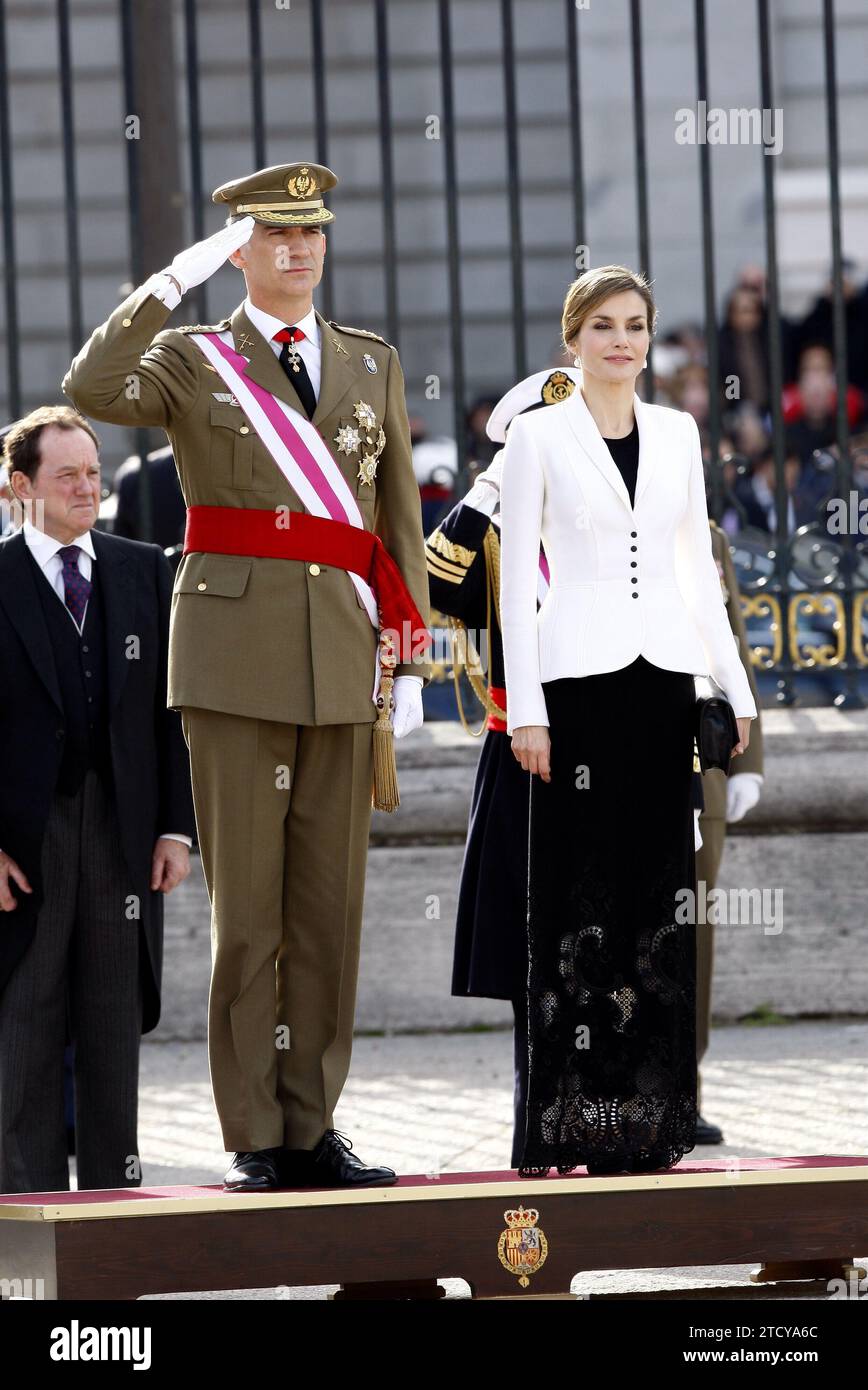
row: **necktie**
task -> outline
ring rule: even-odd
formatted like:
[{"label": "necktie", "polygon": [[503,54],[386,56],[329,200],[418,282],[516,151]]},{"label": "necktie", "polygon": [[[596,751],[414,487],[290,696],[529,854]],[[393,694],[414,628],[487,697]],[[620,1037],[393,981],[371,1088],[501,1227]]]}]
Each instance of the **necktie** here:
[{"label": "necktie", "polygon": [[306,338],[304,332],[296,327],[289,327],[281,330],[274,335],[274,340],[283,344],[279,357],[280,364],[294,387],[309,419],[313,417],[316,406],[316,396],[305,363],[296,349],[296,343]]},{"label": "necktie", "polygon": [[76,545],[68,545],[59,549],[58,553],[62,560],[65,603],[76,622],[77,626],[81,629],[87,602],[92,589],[92,583],[83,576],[78,566],[78,557],[80,553],[80,547]]}]

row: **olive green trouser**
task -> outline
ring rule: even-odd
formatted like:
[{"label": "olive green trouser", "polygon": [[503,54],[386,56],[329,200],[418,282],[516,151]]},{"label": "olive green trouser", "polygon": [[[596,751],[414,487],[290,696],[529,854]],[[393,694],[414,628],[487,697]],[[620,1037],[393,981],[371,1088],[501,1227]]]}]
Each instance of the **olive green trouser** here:
[{"label": "olive green trouser", "polygon": [[312,1148],[333,1124],[333,1112],[348,1074],[351,1055],[373,777],[372,723],[301,726],[184,706],[181,720],[190,752],[197,827],[204,873],[211,902],[212,967],[208,1030],[210,1081],[227,1151],[247,1151],[273,1147]]}]

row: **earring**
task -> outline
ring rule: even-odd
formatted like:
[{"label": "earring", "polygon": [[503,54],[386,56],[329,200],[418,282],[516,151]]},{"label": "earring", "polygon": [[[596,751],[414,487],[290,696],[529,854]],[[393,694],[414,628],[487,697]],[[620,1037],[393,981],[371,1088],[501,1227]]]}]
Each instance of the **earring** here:
[{"label": "earring", "polygon": [[579,356],[575,356],[573,360],[575,367],[581,367],[581,361]]}]

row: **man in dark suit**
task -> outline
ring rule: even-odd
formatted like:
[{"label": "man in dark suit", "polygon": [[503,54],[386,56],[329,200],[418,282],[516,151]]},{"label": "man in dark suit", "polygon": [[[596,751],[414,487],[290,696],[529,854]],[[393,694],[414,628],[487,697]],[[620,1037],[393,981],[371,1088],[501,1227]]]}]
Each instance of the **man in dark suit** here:
[{"label": "man in dark suit", "polygon": [[98,440],[87,420],[66,406],[39,408],[17,424],[5,439],[5,461],[13,491],[25,508],[25,523],[0,542],[0,699],[7,731],[0,785],[0,1191],[60,1191],[69,1187],[63,1104],[63,1054],[68,1029],[75,1046],[77,1173],[79,1189],[140,1184],[136,1131],[139,1038],[159,1021],[163,898],[187,875],[194,822],[187,752],[177,713],[167,708],[166,677],[170,589],[169,569],[160,548],[93,531],[100,499]]},{"label": "man in dark suit", "polygon": [[[164,551],[183,542],[186,519],[186,509],[179,483],[171,445],[148,453],[146,458],[150,488],[152,538]],[[114,486],[117,497],[117,507],[111,533],[133,539],[142,539],[139,512],[139,488],[141,472],[141,460],[136,454],[122,462],[115,476]]]}]

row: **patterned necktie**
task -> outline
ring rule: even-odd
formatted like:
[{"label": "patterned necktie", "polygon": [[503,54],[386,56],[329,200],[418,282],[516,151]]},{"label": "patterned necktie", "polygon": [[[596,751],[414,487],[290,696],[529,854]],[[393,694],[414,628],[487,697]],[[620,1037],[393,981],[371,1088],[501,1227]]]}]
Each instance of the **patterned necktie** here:
[{"label": "patterned necktie", "polygon": [[296,349],[296,343],[307,337],[298,327],[287,327],[274,334],[274,340],[283,344],[279,357],[280,364],[296,391],[308,417],[312,419],[316,406],[316,396],[305,363]]},{"label": "patterned necktie", "polygon": [[77,626],[81,629],[87,602],[92,590],[92,584],[81,572],[78,566],[78,557],[82,549],[76,545],[68,545],[59,549],[58,553],[62,559],[65,603],[76,622]]}]

